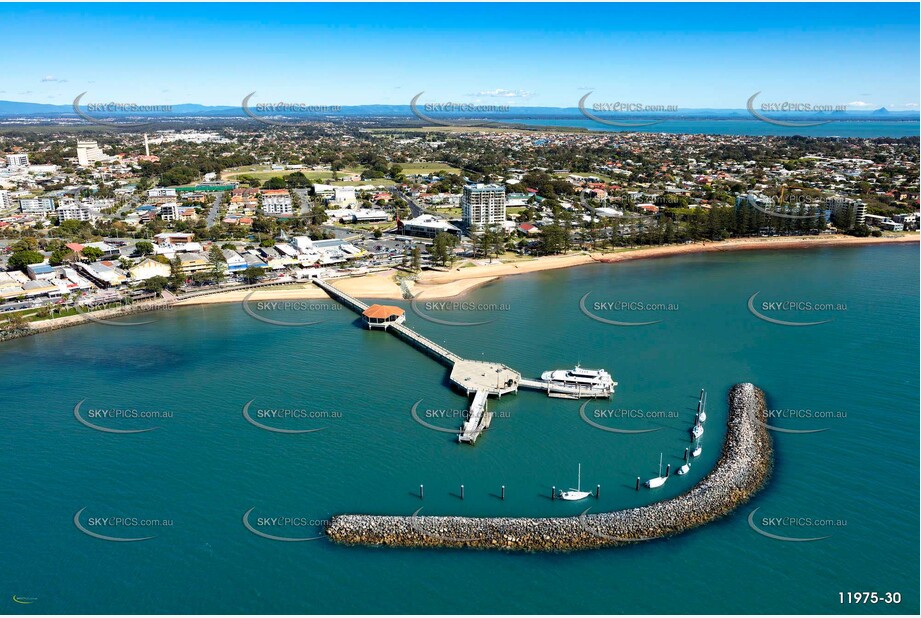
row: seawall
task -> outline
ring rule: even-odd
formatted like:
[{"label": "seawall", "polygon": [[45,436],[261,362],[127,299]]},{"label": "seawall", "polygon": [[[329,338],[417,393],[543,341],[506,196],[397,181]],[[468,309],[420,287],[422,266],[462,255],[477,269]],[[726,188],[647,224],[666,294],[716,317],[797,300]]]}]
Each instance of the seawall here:
[{"label": "seawall", "polygon": [[655,504],[612,512],[560,518],[484,518],[429,516],[340,515],[333,517],[327,526],[326,535],[334,542],[350,545],[368,545],[406,547],[461,547],[515,551],[567,551],[619,546],[675,535],[706,524],[727,514],[746,502],[763,487],[769,478],[773,467],[773,448],[771,438],[764,424],[766,412],[765,394],[751,383],[734,385],[729,394],[729,409],[726,437],[718,463],[707,476],[685,494]]}]

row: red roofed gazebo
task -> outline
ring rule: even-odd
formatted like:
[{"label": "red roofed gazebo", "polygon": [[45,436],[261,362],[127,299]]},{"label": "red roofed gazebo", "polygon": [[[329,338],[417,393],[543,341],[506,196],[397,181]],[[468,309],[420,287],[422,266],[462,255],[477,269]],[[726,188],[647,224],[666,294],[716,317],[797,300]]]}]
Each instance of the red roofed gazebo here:
[{"label": "red roofed gazebo", "polygon": [[401,307],[374,304],[367,308],[362,314],[363,320],[369,329],[378,328],[386,329],[390,324],[402,324],[405,320],[405,312]]}]

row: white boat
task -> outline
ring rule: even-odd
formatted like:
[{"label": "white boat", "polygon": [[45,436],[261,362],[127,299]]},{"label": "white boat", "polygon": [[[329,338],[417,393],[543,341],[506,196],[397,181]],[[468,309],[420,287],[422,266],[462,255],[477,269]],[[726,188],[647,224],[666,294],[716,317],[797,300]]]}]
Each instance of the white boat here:
[{"label": "white boat", "polygon": [[694,439],[698,439],[704,432],[704,428],[700,423],[696,423],[691,430],[691,434]]},{"label": "white boat", "polygon": [[581,490],[581,462],[578,466],[578,475],[577,488],[575,489],[570,488],[568,491],[560,491],[560,498],[563,500],[574,501],[581,500],[588,497],[593,494],[590,492],[585,492]]},{"label": "white boat", "polygon": [[706,393],[702,388],[701,400],[699,404],[699,420],[701,423],[705,422],[707,417],[706,412]]},{"label": "white boat", "polygon": [[685,463],[677,470],[677,475],[685,475],[689,472],[690,466],[688,459],[689,451],[686,447],[684,455],[684,459]]},{"label": "white boat", "polygon": [[692,452],[691,451],[691,456],[696,458],[696,457],[700,456],[702,452],[702,448],[701,447],[698,438],[696,446]]},{"label": "white boat", "polygon": [[617,384],[608,372],[602,369],[585,369],[578,365],[573,369],[565,370],[567,369],[545,371],[541,375],[541,380],[564,386],[577,386],[608,391],[612,391]]},{"label": "white boat", "polygon": [[661,475],[662,469],[662,453],[660,453],[659,476],[648,480],[643,484],[648,488],[656,488],[662,486],[668,480],[668,476],[667,472],[665,477]]}]

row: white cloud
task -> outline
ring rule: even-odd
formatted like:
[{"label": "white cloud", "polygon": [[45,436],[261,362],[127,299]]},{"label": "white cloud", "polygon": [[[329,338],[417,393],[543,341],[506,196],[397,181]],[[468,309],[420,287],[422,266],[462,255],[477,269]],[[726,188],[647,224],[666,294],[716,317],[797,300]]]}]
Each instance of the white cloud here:
[{"label": "white cloud", "polygon": [[59,78],[55,76],[51,75],[45,75],[41,80],[41,82],[54,82],[63,83],[67,81],[66,79]]},{"label": "white cloud", "polygon": [[862,101],[854,101],[846,104],[847,107],[858,107],[856,108],[872,107],[873,105],[869,103]]},{"label": "white cloud", "polygon": [[509,90],[501,88],[496,89],[481,91],[469,94],[468,96],[481,96],[499,98],[529,98],[535,95],[533,92],[520,90]]}]

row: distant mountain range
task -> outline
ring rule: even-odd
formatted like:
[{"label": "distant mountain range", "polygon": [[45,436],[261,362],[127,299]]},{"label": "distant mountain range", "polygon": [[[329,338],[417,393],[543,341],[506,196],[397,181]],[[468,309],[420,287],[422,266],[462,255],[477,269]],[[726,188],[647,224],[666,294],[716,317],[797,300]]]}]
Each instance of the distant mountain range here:
[{"label": "distant mountain range", "polygon": [[[136,113],[130,112],[87,112],[85,107],[80,108],[88,115],[100,118],[133,117],[155,118],[212,117],[230,117],[247,118],[240,105],[225,105],[211,106],[192,103],[173,104],[170,111]],[[454,117],[503,119],[583,117],[578,107],[512,107],[506,112],[479,112],[475,113],[453,112],[426,112],[420,103],[419,110],[433,117]],[[919,111],[891,111],[883,107],[878,109],[861,111],[854,110],[827,112],[760,112],[771,118],[830,118],[875,119],[919,121]],[[258,112],[258,116],[275,117],[345,116],[350,117],[412,117],[410,105],[369,104],[371,105],[342,106],[339,111],[332,113],[291,112],[268,114]],[[71,105],[60,105],[0,100],[0,117],[66,118],[79,118]],[[747,109],[729,109],[701,108],[697,109],[680,109],[676,112],[634,112],[617,114],[619,118],[638,117],[700,118],[715,119],[739,119],[752,117]],[[613,117],[603,112],[592,112],[604,117]],[[251,109],[255,112],[256,103],[251,103]]]}]

